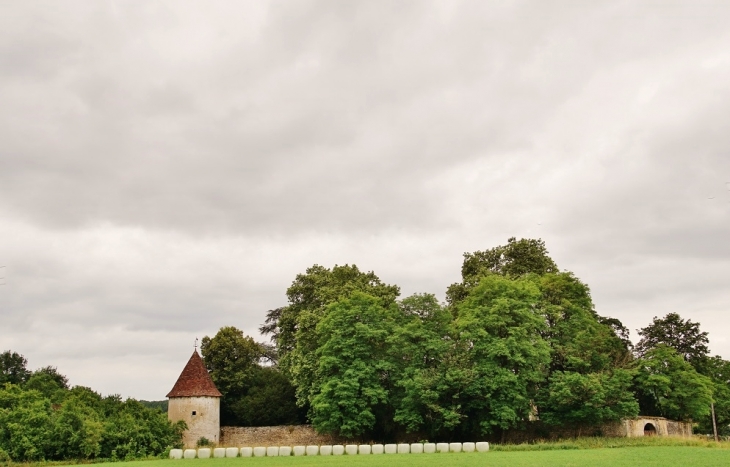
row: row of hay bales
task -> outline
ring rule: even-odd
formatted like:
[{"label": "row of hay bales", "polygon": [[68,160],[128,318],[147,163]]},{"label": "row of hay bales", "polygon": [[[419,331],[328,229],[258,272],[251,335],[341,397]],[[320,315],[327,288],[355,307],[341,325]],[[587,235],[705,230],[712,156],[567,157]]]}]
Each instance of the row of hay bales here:
[{"label": "row of hay bales", "polygon": [[487,452],[490,446],[487,442],[467,442],[463,443],[417,443],[407,444],[341,445],[278,446],[260,447],[224,448],[174,449],[170,451],[170,458],[175,459],[240,457],[288,456],[341,455],[414,454],[422,454],[456,452]]}]

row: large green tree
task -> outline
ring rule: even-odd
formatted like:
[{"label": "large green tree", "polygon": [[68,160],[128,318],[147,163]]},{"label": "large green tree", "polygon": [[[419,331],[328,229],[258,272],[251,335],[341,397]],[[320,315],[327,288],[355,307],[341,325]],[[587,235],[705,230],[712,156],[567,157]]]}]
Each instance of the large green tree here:
[{"label": "large green tree", "polygon": [[455,335],[452,318],[448,310],[432,294],[417,294],[399,301],[400,318],[389,337],[388,346],[392,362],[390,400],[395,410],[393,420],[408,432],[421,432],[430,439],[445,438],[458,427],[464,418],[460,398],[463,388],[468,384],[471,372],[466,364],[465,353]]},{"label": "large green tree", "polygon": [[385,284],[372,272],[362,272],[354,265],[334,266],[332,270],[315,264],[303,274],[299,274],[287,290],[288,306],[270,311],[262,330],[275,336],[280,368],[290,377],[295,386],[297,401],[300,407],[306,407],[311,400],[310,389],[313,385],[313,379],[319,366],[318,356],[316,352],[320,345],[316,328],[320,321],[326,316],[329,305],[350,297],[353,293],[360,292],[375,298],[381,306],[388,308],[394,305],[400,291],[397,286]]},{"label": "large green tree", "polygon": [[649,415],[656,415],[678,420],[697,420],[710,414],[710,406],[712,402],[713,384],[709,378],[700,374],[673,348],[664,344],[660,344],[645,353],[637,362],[638,368],[636,383],[642,413]]},{"label": "large green tree", "polygon": [[278,368],[261,366],[261,361],[266,359],[268,349],[233,326],[228,326],[220,329],[214,337],[205,336],[201,342],[201,351],[206,367],[209,371],[214,382],[223,395],[221,403],[221,419],[224,424],[247,426],[259,426],[300,423],[303,418],[301,411],[297,408],[293,388],[288,379]]},{"label": "large green tree", "polygon": [[381,299],[357,291],[328,306],[326,312],[316,327],[317,343],[316,356],[317,366],[314,377],[304,383],[312,385],[305,390],[311,405],[310,418],[314,427],[320,432],[333,433],[347,437],[356,437],[372,431],[378,420],[378,415],[388,403],[388,392],[384,385],[390,365],[387,353],[387,340],[396,319],[394,306],[384,307]]},{"label": "large green tree", "polygon": [[632,359],[626,340],[616,333],[624,326],[616,320],[606,320],[596,314],[588,287],[570,272],[528,276],[539,288],[541,295],[537,308],[545,319],[546,327],[543,336],[550,346],[551,361],[548,380],[540,385],[537,397],[537,406],[540,419],[549,424],[571,426],[579,431],[583,427],[637,415],[639,407],[631,390],[632,373],[629,369]]},{"label": "large green tree", "polygon": [[536,308],[541,296],[539,288],[529,279],[512,280],[495,274],[485,276],[480,282],[459,305],[456,326],[460,338],[465,344],[474,376],[468,387],[464,388],[466,398],[464,411],[468,418],[469,430],[486,434],[514,427],[529,419],[539,384],[547,376],[550,360],[550,346],[542,336],[546,329],[546,323]]}]

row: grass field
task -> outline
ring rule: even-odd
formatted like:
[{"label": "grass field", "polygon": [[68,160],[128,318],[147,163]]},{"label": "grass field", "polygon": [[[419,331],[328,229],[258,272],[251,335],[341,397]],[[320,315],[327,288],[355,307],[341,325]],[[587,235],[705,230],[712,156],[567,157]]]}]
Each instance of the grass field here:
[{"label": "grass field", "polygon": [[621,467],[649,466],[666,467],[721,466],[725,467],[730,465],[730,449],[709,449],[705,447],[670,446],[658,446],[656,447],[636,447],[588,449],[569,449],[526,451],[491,451],[487,453],[458,453],[418,455],[337,456],[236,458],[138,461],[121,463],[124,467],[318,467],[367,467],[376,466],[399,467],[496,467],[574,466]]}]

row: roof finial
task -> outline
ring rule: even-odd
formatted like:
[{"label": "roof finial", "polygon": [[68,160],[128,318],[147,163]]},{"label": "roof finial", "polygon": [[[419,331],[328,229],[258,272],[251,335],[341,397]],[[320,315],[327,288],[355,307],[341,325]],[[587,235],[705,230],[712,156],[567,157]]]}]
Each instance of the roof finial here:
[{"label": "roof finial", "polygon": [[194,343],[195,351],[197,351],[197,347],[198,339],[196,336],[195,341],[195,345]]}]

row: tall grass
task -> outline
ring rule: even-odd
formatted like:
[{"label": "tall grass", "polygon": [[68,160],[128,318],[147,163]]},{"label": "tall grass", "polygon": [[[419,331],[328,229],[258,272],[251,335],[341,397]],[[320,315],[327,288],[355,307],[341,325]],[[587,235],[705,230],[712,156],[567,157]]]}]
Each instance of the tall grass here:
[{"label": "tall grass", "polygon": [[496,451],[530,451],[553,450],[568,450],[629,447],[639,447],[680,446],[730,449],[730,441],[717,442],[698,437],[689,438],[657,437],[616,438],[598,437],[583,437],[574,439],[557,441],[541,441],[519,444],[490,444],[490,449]]}]

